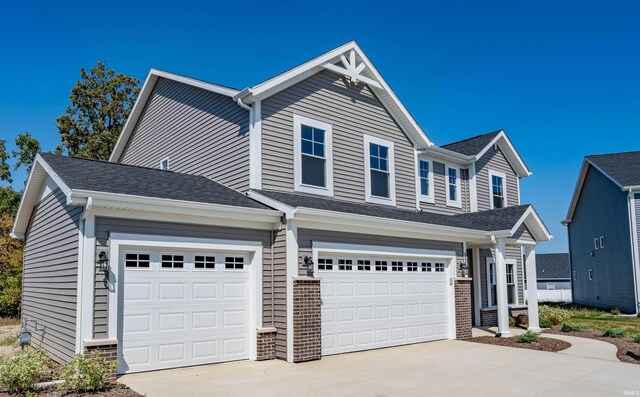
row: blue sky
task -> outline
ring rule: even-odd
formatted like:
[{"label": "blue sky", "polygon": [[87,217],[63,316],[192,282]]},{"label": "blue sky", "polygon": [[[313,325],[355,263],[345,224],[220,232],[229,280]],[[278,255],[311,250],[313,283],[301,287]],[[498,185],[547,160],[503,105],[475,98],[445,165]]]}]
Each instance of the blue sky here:
[{"label": "blue sky", "polygon": [[[48,151],[60,142],[54,119],[66,110],[69,91],[78,78],[80,66],[90,67],[105,58],[117,70],[143,80],[150,66],[238,88],[254,84],[354,38],[376,65],[401,100],[437,145],[504,128],[534,174],[521,182],[522,201],[534,204],[554,235],[554,241],[540,245],[539,252],[566,252],[566,230],[559,224],[565,215],[583,155],[640,149],[640,1],[475,1],[365,2],[325,1],[321,3],[248,1],[236,2],[154,2],[152,6],[127,2],[41,2],[0,0],[0,138],[12,141],[19,132],[30,131]],[[23,174],[16,174],[16,187],[22,186]]]}]

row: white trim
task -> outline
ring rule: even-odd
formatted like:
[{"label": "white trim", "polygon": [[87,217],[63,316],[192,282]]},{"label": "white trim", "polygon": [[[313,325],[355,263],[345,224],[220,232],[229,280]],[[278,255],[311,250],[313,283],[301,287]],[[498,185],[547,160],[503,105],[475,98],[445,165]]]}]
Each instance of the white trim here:
[{"label": "white trim", "polygon": [[474,325],[477,327],[481,326],[481,313],[480,309],[482,305],[481,285],[480,254],[480,248],[472,248],[473,262],[473,272],[474,294],[474,315]]},{"label": "white trim", "polygon": [[296,212],[295,208],[289,206],[283,203],[263,194],[260,192],[251,189],[248,193],[249,197],[261,203],[277,210],[283,213],[287,219],[293,218]]},{"label": "white trim", "polygon": [[[496,287],[497,285],[497,268],[495,270],[496,262],[494,257],[485,257],[486,265],[486,283],[485,287],[487,288],[487,308],[494,308],[498,306],[491,306],[491,297],[492,299],[490,284],[490,266],[493,265],[494,267],[494,275],[496,278]],[[509,258],[510,259],[505,259],[505,265],[513,265],[513,271],[514,281],[513,285],[515,289],[514,294],[515,301],[512,303],[507,303],[510,305],[519,305],[518,283],[517,260]],[[510,285],[506,284],[508,286]]]},{"label": "white trim", "polygon": [[[80,348],[79,354],[82,348],[82,342],[93,339],[94,305],[95,276],[96,258],[95,217],[93,213],[83,214],[82,254],[78,274],[78,294],[81,297],[79,303],[81,315],[76,321],[80,324],[80,333],[77,338],[80,346],[76,345],[76,349]],[[85,208],[85,213],[89,211]]]},{"label": "white trim", "polygon": [[286,222],[286,232],[285,236],[286,244],[286,305],[287,309],[286,314],[287,319],[286,324],[287,362],[293,362],[294,358],[293,353],[294,340],[293,339],[293,285],[294,277],[298,277],[298,257],[299,253],[297,235],[297,226],[289,218]]},{"label": "white trim", "polygon": [[492,177],[494,176],[502,178],[503,197],[504,203],[503,208],[508,207],[507,190],[507,179],[506,174],[502,172],[489,169],[488,171],[489,193],[489,208],[494,210],[493,192]]},{"label": "white trim", "polygon": [[[160,169],[166,171],[170,171],[170,159],[167,157],[160,161]],[[165,160],[167,164],[167,166],[168,167],[164,168],[164,164]]]},{"label": "white trim", "polygon": [[510,157],[508,152],[504,154],[507,160],[519,176],[524,177],[531,176],[532,174],[514,147],[504,130],[501,130],[492,141],[485,146],[484,149],[475,156],[476,160],[481,159],[484,154],[492,147],[497,144],[500,146],[503,144],[507,147],[511,155]]},{"label": "white trim", "polygon": [[[534,331],[540,331],[539,322],[538,297],[536,261],[535,247],[525,247],[525,265],[527,277],[527,281],[531,287],[527,289],[527,305],[528,309],[529,325],[528,329]],[[554,290],[555,288],[555,282],[554,284]]]},{"label": "white trim", "polygon": [[[414,174],[415,197],[415,201],[416,209],[417,211],[421,211],[420,198],[420,179],[417,171]],[[414,170],[418,170],[419,162],[419,152],[418,150],[414,148]]]},{"label": "white trim", "polygon": [[[365,201],[378,204],[396,206],[396,198],[395,177],[394,142],[364,134],[363,138],[365,158],[364,156],[365,180]],[[383,146],[388,148],[389,188],[389,198],[374,196],[371,193],[370,145],[372,143],[378,145]]]},{"label": "white trim", "polygon": [[486,284],[485,286],[487,290],[487,303],[486,308],[494,308],[498,305],[492,305],[491,280],[490,273],[490,268],[493,263],[494,267],[494,276],[496,279],[496,286],[497,284],[497,277],[495,274],[495,258],[487,256],[485,259]]},{"label": "white trim", "polygon": [[495,264],[497,304],[498,326],[498,330],[503,336],[507,336],[511,335],[509,326],[508,315],[508,297],[506,279],[506,272],[505,243],[499,240],[495,246]]},{"label": "white trim", "polygon": [[[461,167],[449,164],[445,164],[445,184],[446,206],[452,207],[461,208],[462,204],[461,195],[462,195],[461,188]],[[450,200],[450,189],[449,174],[449,170],[456,170],[456,200]]]},{"label": "white trim", "polygon": [[469,185],[470,207],[470,212],[478,212],[478,206],[477,199],[478,201],[477,192],[477,179],[476,164],[474,161],[469,168]]},{"label": "white trim", "polygon": [[[433,161],[427,158],[418,156],[418,159],[416,173],[417,179],[417,183],[416,187],[419,199],[420,202],[435,203],[434,182]],[[420,164],[422,162],[427,162],[429,167],[428,176],[428,185],[429,195],[422,195],[421,185]]]},{"label": "white trim", "polygon": [[84,227],[85,221],[81,218],[78,225],[78,249],[77,264],[78,268],[76,298],[76,318],[75,351],[76,354],[82,353],[82,290],[83,274],[82,274],[84,258],[83,252],[84,240]]},{"label": "white trim", "polygon": [[638,234],[638,220],[636,214],[636,205],[637,205],[634,192],[630,191],[628,194],[628,204],[630,219],[631,242],[632,262],[636,302],[636,313],[640,313],[640,240]]},{"label": "white trim", "polygon": [[120,233],[111,233],[109,243],[109,254],[111,269],[109,281],[110,285],[108,304],[108,339],[119,340],[119,318],[123,308],[121,289],[120,257],[121,246],[134,247],[154,248],[159,250],[176,249],[186,249],[194,251],[206,250],[211,251],[226,251],[247,252],[252,254],[251,264],[252,270],[250,281],[250,320],[249,329],[252,330],[250,334],[250,359],[255,360],[257,352],[257,338],[255,330],[262,327],[262,303],[261,284],[263,246],[261,242],[178,237],[172,236],[149,235]]},{"label": "white trim", "polygon": [[[333,154],[332,131],[332,125],[318,120],[295,114],[293,116],[293,124],[294,140],[293,144],[294,150],[294,190],[299,192],[315,194],[326,196],[333,196]],[[302,183],[302,163],[301,140],[301,129],[302,125],[320,129],[325,131],[324,151],[325,169],[325,187],[306,185]]]},{"label": "white trim", "polygon": [[516,178],[517,190],[517,204],[520,205],[521,205],[521,199],[520,182],[521,178],[517,176]]},{"label": "white trim", "polygon": [[249,117],[250,117],[250,130],[249,134],[250,148],[249,166],[250,170],[250,188],[255,189],[261,189],[262,185],[262,118],[261,101],[257,101],[252,105]]},{"label": "white trim", "polygon": [[548,230],[532,206],[529,206],[518,221],[515,224],[510,231],[510,236],[516,233],[519,227],[524,223],[527,227],[532,235],[538,242],[543,241],[550,241],[553,237]]}]

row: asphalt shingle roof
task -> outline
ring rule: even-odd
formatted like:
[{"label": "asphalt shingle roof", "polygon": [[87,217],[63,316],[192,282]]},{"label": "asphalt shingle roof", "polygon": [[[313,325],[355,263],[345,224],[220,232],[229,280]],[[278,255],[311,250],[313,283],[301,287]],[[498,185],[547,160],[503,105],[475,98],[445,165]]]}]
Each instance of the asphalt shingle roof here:
[{"label": "asphalt shingle roof", "polygon": [[441,146],[442,148],[456,152],[466,155],[475,155],[481,152],[502,130],[491,132],[472,137],[464,140],[451,143]]},{"label": "asphalt shingle roof", "polygon": [[550,254],[536,254],[536,273],[538,279],[570,279],[571,272],[569,254],[567,253],[554,253]]},{"label": "asphalt shingle roof", "polygon": [[205,177],[115,163],[56,155],[48,153],[39,153],[45,161],[70,189],[74,189],[176,200],[261,209],[270,209],[265,206],[234,190],[224,186]]},{"label": "asphalt shingle roof", "polygon": [[494,231],[511,229],[530,205],[523,205],[479,212],[456,215],[447,215],[434,213],[403,210],[372,204],[362,204],[312,196],[262,190],[255,190],[259,193],[292,207],[299,207],[340,212],[359,215],[379,217],[414,222],[484,231]]},{"label": "asphalt shingle roof", "polygon": [[640,151],[636,151],[634,152],[628,152],[586,156],[587,159],[601,169],[623,186],[640,186]]}]

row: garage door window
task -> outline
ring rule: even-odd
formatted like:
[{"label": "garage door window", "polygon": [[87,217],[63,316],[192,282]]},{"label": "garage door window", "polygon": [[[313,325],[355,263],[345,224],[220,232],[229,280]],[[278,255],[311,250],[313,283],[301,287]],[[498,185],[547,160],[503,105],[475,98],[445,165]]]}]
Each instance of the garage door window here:
[{"label": "garage door window", "polygon": [[375,270],[378,271],[387,271],[388,269],[388,265],[387,261],[375,261]]},{"label": "garage door window", "polygon": [[197,270],[215,270],[215,256],[201,255],[195,255],[194,260],[194,268]]},{"label": "garage door window", "polygon": [[435,263],[435,272],[444,272],[445,268],[445,267],[444,263]]},{"label": "garage door window", "polygon": [[403,270],[403,262],[392,261],[392,271],[397,272],[402,272]]},{"label": "garage door window", "polygon": [[184,269],[184,255],[162,254],[161,257],[162,261],[161,262],[161,267],[164,269]]},{"label": "garage door window", "polygon": [[352,260],[348,259],[339,259],[338,262],[338,270],[345,271],[351,271],[352,269]]},{"label": "garage door window", "polygon": [[150,254],[146,253],[125,253],[125,266],[128,268],[146,268],[146,269],[150,268]]},{"label": "garage door window", "polygon": [[407,262],[407,271],[410,272],[417,272],[418,270],[418,263],[416,262]]},{"label": "garage door window", "polygon": [[244,258],[242,257],[231,257],[227,256],[226,258],[225,256],[225,269],[230,270],[240,270],[244,269]]},{"label": "garage door window", "polygon": [[358,265],[357,270],[360,271],[370,271],[371,269],[371,261],[369,260],[359,260],[357,261]]},{"label": "garage door window", "polygon": [[421,265],[421,268],[422,272],[432,272],[432,263],[427,263],[423,262]]},{"label": "garage door window", "polygon": [[318,270],[333,270],[333,260],[331,259],[320,258],[319,260],[318,258]]}]

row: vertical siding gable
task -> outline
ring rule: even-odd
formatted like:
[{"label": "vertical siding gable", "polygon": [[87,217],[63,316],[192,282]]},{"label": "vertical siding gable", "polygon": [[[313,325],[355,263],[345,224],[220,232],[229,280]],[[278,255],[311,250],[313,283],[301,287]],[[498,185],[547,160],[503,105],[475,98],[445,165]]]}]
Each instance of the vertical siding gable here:
[{"label": "vertical siding gable", "polygon": [[364,169],[364,134],[392,141],[395,149],[396,199],[398,208],[415,209],[415,170],[413,144],[369,88],[362,84],[351,86],[343,77],[327,71],[316,74],[262,101],[262,181],[264,189],[289,192],[294,191],[293,168],[293,114],[298,114],[331,124],[333,131],[334,198],[361,203],[365,202]]},{"label": "vertical siding gable", "polygon": [[[569,245],[572,271],[576,271],[577,280],[572,281],[573,291],[573,299],[575,303],[607,308],[618,308],[625,312],[635,312],[636,308],[634,291],[627,193],[623,191],[608,178],[593,167],[589,167],[574,213],[572,221],[569,225]],[[594,250],[594,237],[605,236],[605,249]],[[593,269],[594,279],[589,281],[588,269]]]},{"label": "vertical siding gable", "polygon": [[152,94],[119,160],[121,163],[146,167],[158,168],[163,158],[170,158],[170,171],[202,175],[242,192],[248,191],[249,182],[249,120],[248,111],[240,107],[229,97],[167,79],[160,78],[157,82]]},{"label": "vertical siding gable", "polygon": [[24,251],[24,263],[22,320],[37,320],[39,329],[44,325],[44,331],[35,330],[33,321],[28,321],[27,326],[32,334],[32,345],[48,352],[53,360],[61,363],[70,360],[75,353],[77,290],[79,238],[79,225],[82,207],[67,205],[65,196],[60,189],[56,189],[40,201],[34,209],[26,235]]},{"label": "vertical siding gable", "polygon": [[491,148],[476,162],[476,181],[477,191],[478,211],[481,211],[490,209],[491,191],[491,186],[489,180],[489,170],[499,171],[506,174],[507,206],[513,206],[518,205],[518,187],[517,174],[506,158],[499,145],[497,151]]}]

